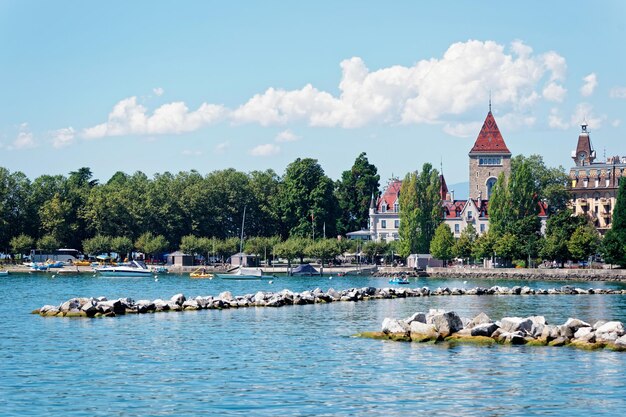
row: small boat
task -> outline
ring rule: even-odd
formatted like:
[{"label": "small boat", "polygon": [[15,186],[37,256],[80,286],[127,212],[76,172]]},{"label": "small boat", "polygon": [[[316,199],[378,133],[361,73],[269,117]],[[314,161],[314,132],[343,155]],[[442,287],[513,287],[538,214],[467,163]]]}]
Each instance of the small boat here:
[{"label": "small boat", "polygon": [[211,279],[213,278],[213,274],[207,272],[205,268],[199,268],[194,271],[190,273],[190,278],[202,278]]},{"label": "small boat", "polygon": [[36,272],[47,272],[49,268],[50,267],[46,264],[40,263],[31,263],[30,267],[29,272],[33,273]]},{"label": "small boat", "polygon": [[165,274],[169,272],[167,268],[164,266],[157,266],[152,268],[152,271],[156,273],[160,273]]},{"label": "small boat", "polygon": [[106,266],[94,268],[94,271],[99,275],[106,277],[150,277],[155,273],[149,269],[143,262],[139,261],[132,261],[130,265],[122,266]]},{"label": "small boat", "polygon": [[409,282],[408,278],[397,277],[389,280],[389,283],[392,284],[399,284],[404,285],[409,284]]},{"label": "small boat", "polygon": [[9,275],[9,271],[7,270],[3,270],[5,271],[0,271],[0,276],[5,276]]},{"label": "small boat", "polygon": [[308,264],[303,264],[299,266],[292,270],[291,275],[294,276],[320,276],[320,272],[314,268],[314,267],[307,263]]},{"label": "small boat", "polygon": [[48,267],[49,268],[63,268],[65,265],[66,264],[62,261],[47,261],[46,264]]},{"label": "small boat", "polygon": [[346,272],[338,272],[337,275],[338,277],[342,277],[346,276]]},{"label": "small boat", "polygon": [[77,261],[73,262],[73,265],[76,266],[91,266],[92,263],[90,261],[86,260],[81,260],[83,261]]},{"label": "small boat", "polygon": [[263,271],[259,268],[238,268],[234,273],[222,274],[215,274],[216,277],[221,279],[238,280],[261,280],[266,279],[270,280],[276,277],[268,275],[263,275]]}]

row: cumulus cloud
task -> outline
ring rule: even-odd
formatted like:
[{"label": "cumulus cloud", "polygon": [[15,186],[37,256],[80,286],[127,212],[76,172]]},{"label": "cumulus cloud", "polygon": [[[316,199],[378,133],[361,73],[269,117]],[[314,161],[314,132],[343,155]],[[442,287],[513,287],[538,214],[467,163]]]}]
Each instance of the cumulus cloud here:
[{"label": "cumulus cloud", "polygon": [[613,98],[619,98],[623,99],[626,98],[626,87],[613,87],[610,91],[610,97]]},{"label": "cumulus cloud", "polygon": [[52,137],[52,143],[53,147],[58,148],[62,148],[70,145],[73,143],[75,136],[75,130],[71,127],[63,128],[53,131],[51,135]]},{"label": "cumulus cloud", "polygon": [[157,88],[153,88],[153,93],[158,97],[162,96],[164,93],[164,89],[160,87],[155,87]]},{"label": "cumulus cloud", "polygon": [[[502,114],[511,114],[523,119],[542,100],[562,102],[566,93],[563,83],[567,68],[566,60],[556,52],[538,53],[518,39],[507,46],[491,41],[468,40],[451,44],[441,57],[423,59],[410,66],[395,65],[371,71],[360,57],[353,57],[340,62],[341,76],[337,93],[320,90],[311,84],[292,90],[270,87],[233,109],[227,109],[220,105],[203,103],[196,111],[190,111],[183,102],[170,103],[157,108],[152,114],[133,97],[126,98],[115,105],[106,122],[83,130],[82,137],[89,138],[134,134],[141,135],[190,132],[225,118],[235,123],[256,123],[266,127],[300,122],[317,127],[357,128],[370,124],[441,124],[449,134],[463,135],[464,126],[454,124],[460,114],[486,107],[490,92],[494,103]],[[275,140],[279,142],[292,140],[294,136],[280,134]],[[154,94],[162,94],[162,88],[154,88]]]},{"label": "cumulus cloud", "polygon": [[621,121],[620,119],[616,119],[612,121],[611,125],[616,128],[620,126],[621,125]]},{"label": "cumulus cloud", "polygon": [[598,83],[596,74],[595,73],[591,73],[583,78],[584,84],[581,88],[580,91],[581,95],[585,97],[592,95]]},{"label": "cumulus cloud", "polygon": [[177,134],[194,131],[204,126],[215,122],[222,118],[225,112],[224,106],[204,103],[196,111],[190,111],[184,102],[174,102],[165,104],[158,108],[150,115],[145,107],[137,103],[137,98],[133,96],[122,100],[115,105],[106,122],[83,130],[82,136],[87,139],[101,138],[107,136]]},{"label": "cumulus cloud", "polygon": [[448,123],[444,125],[443,130],[446,133],[453,136],[465,138],[466,137],[476,136],[480,130],[482,126],[482,122],[473,122],[469,123]]},{"label": "cumulus cloud", "polygon": [[592,106],[588,103],[580,103],[575,108],[569,119],[562,117],[559,113],[558,109],[554,108],[552,109],[548,118],[548,123],[551,128],[560,129],[564,130],[586,123],[590,128],[597,129],[601,128],[607,117],[606,115],[596,115]]},{"label": "cumulus cloud", "polygon": [[[566,69],[565,59],[554,52],[536,55],[530,47],[517,40],[512,44],[509,51],[494,41],[470,41],[452,44],[440,59],[434,58],[420,61],[410,67],[396,65],[370,72],[361,58],[355,57],[341,62],[342,75],[337,96],[317,89],[309,84],[298,90],[267,89],[264,93],[256,95],[232,112],[232,119],[237,122],[255,122],[264,126],[285,124],[289,122],[302,121],[312,126],[337,126],[349,128],[362,126],[368,123],[448,123],[454,116],[486,104],[490,89],[493,93],[493,98],[500,108],[516,112],[533,106],[541,96],[536,91],[541,83],[559,81],[563,79]],[[556,83],[548,88],[547,95],[554,100],[565,94]]]},{"label": "cumulus cloud", "polygon": [[558,109],[554,108],[550,110],[550,114],[548,117],[548,123],[549,127],[556,129],[566,130],[570,127],[569,123],[565,122],[562,117],[559,113]]},{"label": "cumulus cloud", "polygon": [[230,142],[228,141],[217,144],[214,149],[214,150],[216,153],[221,154],[225,152],[230,146]]},{"label": "cumulus cloud", "polygon": [[287,129],[281,132],[276,136],[275,140],[278,142],[292,142],[296,141],[300,139],[300,137],[294,134],[294,133]]},{"label": "cumulus cloud", "polygon": [[31,132],[27,123],[22,123],[19,128],[19,131],[17,137],[8,148],[10,150],[17,150],[28,149],[36,147],[36,144],[33,133]]},{"label": "cumulus cloud", "polygon": [[250,154],[254,156],[270,156],[278,154],[280,151],[280,146],[270,143],[266,144],[259,145],[250,150]]},{"label": "cumulus cloud", "polygon": [[542,94],[545,99],[549,101],[556,102],[561,102],[564,100],[567,90],[563,87],[555,82],[551,82],[544,88]]}]

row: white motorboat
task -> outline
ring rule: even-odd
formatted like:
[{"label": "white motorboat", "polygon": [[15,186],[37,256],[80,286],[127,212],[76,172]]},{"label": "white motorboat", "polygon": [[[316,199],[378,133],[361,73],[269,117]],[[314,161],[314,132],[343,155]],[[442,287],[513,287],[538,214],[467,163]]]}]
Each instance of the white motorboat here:
[{"label": "white motorboat", "polygon": [[237,268],[236,272],[224,274],[215,274],[216,277],[221,279],[240,280],[252,280],[273,279],[275,276],[263,275],[263,271],[259,268]]},{"label": "white motorboat", "polygon": [[106,277],[147,277],[151,276],[155,273],[149,269],[143,262],[139,261],[131,261],[129,265],[117,266],[106,266],[94,268],[95,271],[100,275]]}]

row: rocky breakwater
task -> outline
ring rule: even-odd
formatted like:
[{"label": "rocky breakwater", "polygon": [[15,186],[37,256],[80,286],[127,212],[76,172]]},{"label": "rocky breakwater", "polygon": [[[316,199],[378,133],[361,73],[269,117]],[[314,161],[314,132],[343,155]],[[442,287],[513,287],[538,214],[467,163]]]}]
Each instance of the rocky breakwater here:
[{"label": "rocky breakwater", "polygon": [[45,305],[32,312],[45,317],[113,317],[126,314],[141,314],[159,312],[250,307],[276,307],[344,301],[354,302],[367,300],[417,297],[470,295],[474,296],[493,295],[572,295],[595,294],[626,294],[626,290],[594,289],[585,289],[566,286],[559,289],[534,289],[527,287],[507,287],[495,286],[488,288],[479,287],[468,289],[441,287],[431,291],[428,287],[416,288],[378,288],[372,287],[354,288],[338,291],[331,288],[325,292],[318,288],[313,290],[295,293],[287,289],[277,292],[260,292],[235,297],[229,292],[223,292],[217,296],[198,296],[189,300],[182,294],[175,295],[168,300],[134,300],[130,298],[122,298],[111,300],[104,297],[90,298],[73,298],[58,305]]},{"label": "rocky breakwater", "polygon": [[626,351],[626,331],[622,322],[616,321],[601,321],[591,324],[579,319],[571,318],[561,325],[548,324],[544,316],[516,317],[505,317],[495,321],[488,317],[484,312],[471,319],[462,317],[452,311],[431,309],[428,313],[418,312],[405,319],[384,318],[381,332],[366,332],[358,335],[364,337],[405,341],[440,343],[438,342],[457,343],[499,344],[548,346],[570,346],[587,349],[607,348],[620,351]]}]

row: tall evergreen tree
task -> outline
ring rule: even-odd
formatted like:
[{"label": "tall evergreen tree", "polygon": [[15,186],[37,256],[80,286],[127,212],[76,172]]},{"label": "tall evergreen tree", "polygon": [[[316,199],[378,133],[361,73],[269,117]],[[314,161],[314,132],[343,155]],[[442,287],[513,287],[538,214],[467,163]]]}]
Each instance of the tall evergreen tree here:
[{"label": "tall evergreen tree", "polygon": [[417,205],[418,198],[417,195],[417,174],[414,172],[406,174],[400,190],[399,201],[400,215],[398,253],[403,259],[413,253],[417,253],[418,249],[419,231],[419,215],[420,211]]},{"label": "tall evergreen tree", "polygon": [[507,179],[505,174],[501,172],[494,186],[489,203],[488,211],[489,217],[489,230],[495,235],[503,234],[506,231],[507,225],[511,223],[512,217],[509,188]]},{"label": "tall evergreen tree", "polygon": [[377,169],[374,165],[369,163],[365,152],[362,152],[356,159],[351,169],[342,173],[341,180],[337,182],[336,193],[341,213],[337,224],[338,233],[343,234],[352,231],[361,229],[367,227],[369,216],[369,204],[372,193],[378,194],[380,176],[377,174]]}]

